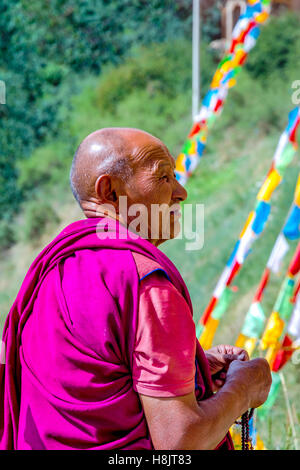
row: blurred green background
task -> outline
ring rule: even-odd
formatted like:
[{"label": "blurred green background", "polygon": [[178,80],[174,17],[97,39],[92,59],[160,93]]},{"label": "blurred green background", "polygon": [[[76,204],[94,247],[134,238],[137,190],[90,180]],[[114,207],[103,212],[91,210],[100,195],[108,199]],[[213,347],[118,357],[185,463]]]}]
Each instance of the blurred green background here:
[{"label": "blurred green background", "polygon": [[[191,1],[69,0],[2,0],[0,7],[0,79],[6,82],[7,104],[0,106],[0,329],[29,266],[41,249],[66,225],[82,217],[68,187],[68,174],[73,155],[80,141],[91,132],[102,127],[121,126],[142,128],[162,139],[176,158],[191,126]],[[288,112],[294,107],[291,100],[293,82],[300,79],[300,17],[282,8],[263,28],[259,39],[238,79],[238,85],[230,91],[224,111],[211,133],[203,160],[187,183],[188,201],[205,204],[205,244],[200,252],[184,251],[184,239],[167,242],[162,248],[178,267],[187,283],[193,301],[196,323],[204,310],[249,212],[254,206],[257,192],[268,170],[280,135],[287,123]],[[299,165],[299,153],[286,173],[284,182],[275,194],[270,221],[262,237],[258,240],[237,281],[238,290],[218,331],[215,343],[234,343],[237,337],[268,257],[291,203]],[[206,9],[202,32],[201,66],[202,95],[206,93],[221,54],[208,44],[220,36],[220,11],[216,3]],[[294,448],[282,392],[268,420],[259,425],[260,434],[269,450]],[[300,406],[298,398],[300,382],[300,365],[290,362],[284,370],[300,443]],[[272,279],[263,303],[266,313],[270,314],[287,262],[287,258],[281,275]]]}]

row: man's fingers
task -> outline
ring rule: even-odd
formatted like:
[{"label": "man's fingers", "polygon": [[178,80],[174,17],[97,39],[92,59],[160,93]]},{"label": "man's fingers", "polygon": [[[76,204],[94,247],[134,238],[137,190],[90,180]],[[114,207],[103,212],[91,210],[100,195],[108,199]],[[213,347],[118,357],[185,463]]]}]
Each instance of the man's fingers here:
[{"label": "man's fingers", "polygon": [[224,354],[224,358],[226,362],[231,362],[235,360],[245,361],[250,359],[249,358],[248,353],[245,351],[243,351],[238,354]]},{"label": "man's fingers", "polygon": [[239,355],[238,353],[238,360],[244,361],[249,360],[249,356],[247,352],[248,351],[243,350]]},{"label": "man's fingers", "polygon": [[244,349],[237,347],[234,346],[230,352],[230,354],[232,354],[238,356],[238,360],[249,360],[249,356],[247,351]]},{"label": "man's fingers", "polygon": [[238,360],[249,360],[249,356],[246,350],[242,348],[235,346],[223,344],[222,344],[215,347],[220,354],[225,355],[235,355],[240,356]]},{"label": "man's fingers", "polygon": [[224,359],[226,363],[229,363],[235,360],[242,360],[239,356],[238,354],[224,354]]}]

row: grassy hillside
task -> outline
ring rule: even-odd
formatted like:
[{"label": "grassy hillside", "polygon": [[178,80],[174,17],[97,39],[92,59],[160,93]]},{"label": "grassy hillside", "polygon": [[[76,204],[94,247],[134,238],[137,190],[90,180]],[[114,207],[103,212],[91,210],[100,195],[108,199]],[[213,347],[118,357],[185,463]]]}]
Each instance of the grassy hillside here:
[{"label": "grassy hillside", "polygon": [[[16,241],[12,248],[2,252],[0,260],[0,318],[1,326],[29,266],[38,252],[49,242],[62,227],[82,216],[71,196],[68,186],[68,171],[76,146],[87,134],[101,127],[126,126],[141,128],[161,138],[176,157],[191,125],[190,106],[190,44],[183,41],[133,51],[132,57],[116,68],[107,68],[100,77],[87,77],[79,82],[73,79],[78,91],[67,105],[59,109],[61,126],[57,139],[47,142],[19,165],[19,186],[31,189],[29,199],[21,208],[8,235]],[[255,68],[251,59],[247,69],[240,74],[237,87],[230,92],[224,112],[211,134],[203,161],[187,183],[188,203],[203,203],[205,207],[205,242],[202,251],[184,251],[185,240],[176,240],[165,243],[162,248],[181,271],[190,291],[194,307],[195,322],[201,316],[250,211],[254,208],[256,195],[267,172],[280,135],[287,122],[287,114],[293,107],[290,97],[292,81],[299,77],[299,63],[296,59],[300,42],[297,38],[291,42],[289,51],[277,49],[285,58],[281,69],[272,67],[272,62],[265,65],[266,74]],[[235,341],[276,237],[283,223],[292,199],[299,166],[299,154],[287,171],[284,181],[275,193],[270,221],[263,235],[256,243],[236,283],[238,288],[228,312],[217,333],[216,343],[231,343]],[[290,448],[291,444],[285,405],[281,394],[269,422],[262,423],[259,428],[268,448]],[[296,420],[300,420],[300,406],[297,398],[300,382],[300,367],[290,363],[284,370]],[[274,19],[274,24],[267,27],[257,47],[256,60],[271,55],[274,41],[270,29],[277,31],[280,25]],[[265,313],[270,313],[283,276],[272,277],[264,302]],[[202,57],[203,79],[204,94],[215,67],[211,54],[204,47]],[[293,20],[286,19],[281,29],[283,36],[293,32]],[[283,268],[282,275],[292,253],[292,249]],[[297,431],[300,440],[299,425]]]}]

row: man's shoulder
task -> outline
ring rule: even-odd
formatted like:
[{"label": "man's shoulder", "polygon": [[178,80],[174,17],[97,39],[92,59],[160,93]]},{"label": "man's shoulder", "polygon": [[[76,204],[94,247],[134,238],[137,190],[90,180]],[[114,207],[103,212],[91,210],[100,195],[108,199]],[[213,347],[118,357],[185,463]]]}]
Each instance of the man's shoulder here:
[{"label": "man's shoulder", "polygon": [[160,273],[164,274],[167,278],[168,276],[166,272],[162,266],[156,261],[142,254],[136,252],[132,252],[132,254],[137,270],[140,282],[142,280],[152,273],[156,272],[157,273],[162,272]]},{"label": "man's shoulder", "polygon": [[154,260],[143,254],[130,250],[117,250],[113,248],[98,249],[87,249],[76,252],[69,257],[65,258],[63,262],[69,269],[65,270],[65,274],[69,273],[70,277],[75,272],[80,276],[89,277],[93,274],[99,276],[112,280],[117,278],[121,280],[122,285],[127,282],[132,282],[133,278],[137,278],[139,282],[146,278],[153,273],[160,275],[164,278],[169,280],[168,274],[159,262]]}]

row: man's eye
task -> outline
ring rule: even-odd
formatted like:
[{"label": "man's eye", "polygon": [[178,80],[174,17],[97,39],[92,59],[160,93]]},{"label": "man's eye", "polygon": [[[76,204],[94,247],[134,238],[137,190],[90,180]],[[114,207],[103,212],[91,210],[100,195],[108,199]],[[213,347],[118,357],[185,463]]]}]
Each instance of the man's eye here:
[{"label": "man's eye", "polygon": [[168,179],[168,175],[164,175],[164,177],[163,175],[161,179],[169,180]]}]

